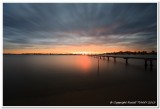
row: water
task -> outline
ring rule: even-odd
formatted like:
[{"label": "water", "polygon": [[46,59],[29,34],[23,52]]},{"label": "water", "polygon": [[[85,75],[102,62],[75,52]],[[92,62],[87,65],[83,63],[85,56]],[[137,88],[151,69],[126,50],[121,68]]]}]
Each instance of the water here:
[{"label": "water", "polygon": [[[4,55],[3,62],[3,71],[4,69],[3,78],[3,105],[6,106],[109,106],[113,106],[124,105],[120,104],[111,103],[111,101],[151,101],[156,102],[157,98],[157,68],[156,61],[153,62],[153,68],[151,71],[149,65],[147,69],[144,68],[144,61],[131,59],[128,62],[127,66],[124,59],[116,59],[116,63],[111,57],[109,61],[106,58],[106,60],[94,58],[93,57],[77,55]],[[139,103],[134,104],[126,104],[123,106],[130,105],[156,105],[156,103],[144,103],[146,104]]]}]

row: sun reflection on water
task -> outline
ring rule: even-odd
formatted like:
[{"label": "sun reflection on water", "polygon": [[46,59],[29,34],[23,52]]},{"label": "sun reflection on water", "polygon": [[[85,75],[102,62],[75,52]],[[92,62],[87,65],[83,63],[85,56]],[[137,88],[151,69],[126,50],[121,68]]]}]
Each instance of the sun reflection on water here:
[{"label": "sun reflection on water", "polygon": [[87,56],[79,56],[81,57],[77,58],[76,63],[76,65],[80,68],[85,72],[89,71],[89,70],[91,66],[91,61],[89,57]]}]

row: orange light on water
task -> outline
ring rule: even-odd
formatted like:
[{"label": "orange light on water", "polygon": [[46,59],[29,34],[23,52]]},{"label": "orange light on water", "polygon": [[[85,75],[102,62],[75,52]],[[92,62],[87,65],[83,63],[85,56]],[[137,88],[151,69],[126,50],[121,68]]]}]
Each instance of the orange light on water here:
[{"label": "orange light on water", "polygon": [[76,65],[82,69],[82,70],[86,72],[90,69],[91,65],[91,62],[88,56],[80,56],[76,61]]}]

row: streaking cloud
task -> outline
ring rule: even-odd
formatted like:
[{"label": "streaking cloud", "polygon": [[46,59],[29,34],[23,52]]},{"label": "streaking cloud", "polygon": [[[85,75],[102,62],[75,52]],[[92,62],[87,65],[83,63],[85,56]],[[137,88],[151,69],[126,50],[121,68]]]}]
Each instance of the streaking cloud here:
[{"label": "streaking cloud", "polygon": [[115,3],[87,3],[75,4],[41,3],[40,4],[34,3],[29,4],[23,3],[4,3],[3,8],[3,17],[4,21],[3,28],[4,38],[3,36],[4,46],[4,50],[14,49],[49,48],[54,48],[62,46],[102,46],[106,48],[116,46],[118,47],[123,46],[134,49],[145,50],[156,50],[157,46],[157,3],[119,3],[121,4]]}]

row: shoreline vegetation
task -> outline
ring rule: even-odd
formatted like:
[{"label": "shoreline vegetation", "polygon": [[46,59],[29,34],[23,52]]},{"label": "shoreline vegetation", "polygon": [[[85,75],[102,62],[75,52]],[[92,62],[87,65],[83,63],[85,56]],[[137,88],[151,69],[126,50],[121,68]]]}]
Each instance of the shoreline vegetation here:
[{"label": "shoreline vegetation", "polygon": [[113,52],[107,53],[108,52],[104,53],[100,53],[98,54],[90,53],[86,54],[80,53],[74,54],[76,53],[21,53],[17,54],[13,53],[3,53],[3,55],[157,55],[157,52],[155,51],[149,51],[151,52],[143,51],[134,51],[136,52],[128,51],[121,51],[117,52]]}]

